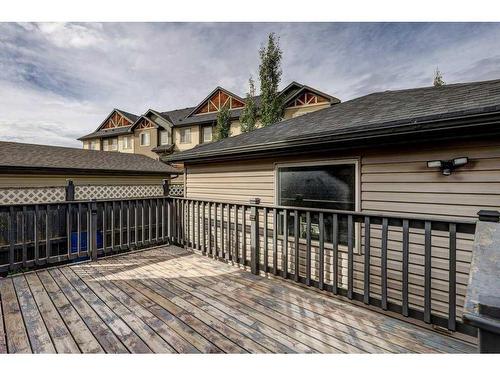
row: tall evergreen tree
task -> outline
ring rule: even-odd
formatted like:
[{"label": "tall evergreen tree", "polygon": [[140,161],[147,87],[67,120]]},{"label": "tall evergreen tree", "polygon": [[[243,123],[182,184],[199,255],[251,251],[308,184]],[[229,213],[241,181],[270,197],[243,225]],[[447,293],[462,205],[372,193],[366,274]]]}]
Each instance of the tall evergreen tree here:
[{"label": "tall evergreen tree", "polygon": [[215,140],[220,140],[229,137],[230,133],[230,128],[231,122],[229,106],[225,104],[219,111],[217,115],[217,123],[215,129]]},{"label": "tall evergreen tree", "polygon": [[255,130],[256,126],[257,119],[258,113],[256,104],[255,99],[255,86],[254,81],[251,76],[249,79],[249,90],[246,95],[245,106],[240,117],[241,128],[241,132],[249,132]]},{"label": "tall evergreen tree", "polygon": [[445,81],[443,79],[442,73],[440,72],[438,68],[436,68],[435,74],[434,76],[433,85],[436,87],[445,85]]},{"label": "tall evergreen tree", "polygon": [[282,120],[283,104],[279,95],[278,89],[281,79],[282,71],[281,66],[282,52],[279,45],[279,38],[274,33],[270,33],[268,37],[267,46],[262,46],[259,52],[261,62],[259,66],[260,89],[261,97],[261,119],[263,126],[267,126]]}]

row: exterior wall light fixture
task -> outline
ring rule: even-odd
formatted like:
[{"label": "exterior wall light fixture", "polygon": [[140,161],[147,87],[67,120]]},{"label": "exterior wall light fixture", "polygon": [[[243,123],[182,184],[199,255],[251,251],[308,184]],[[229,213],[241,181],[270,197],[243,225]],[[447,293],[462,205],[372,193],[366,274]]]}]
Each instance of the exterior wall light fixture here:
[{"label": "exterior wall light fixture", "polygon": [[467,157],[460,157],[450,160],[438,160],[428,161],[427,163],[427,167],[430,168],[440,168],[441,171],[443,175],[448,176],[452,173],[453,170],[459,167],[466,165],[469,161]]}]

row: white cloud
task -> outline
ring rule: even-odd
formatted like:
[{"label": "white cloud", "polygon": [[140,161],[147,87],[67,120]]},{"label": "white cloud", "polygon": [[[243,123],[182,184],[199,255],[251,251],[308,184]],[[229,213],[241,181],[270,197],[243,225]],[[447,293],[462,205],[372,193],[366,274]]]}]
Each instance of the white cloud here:
[{"label": "white cloud", "polygon": [[345,100],[379,90],[406,88],[431,84],[434,70],[438,64],[447,82],[500,78],[499,56],[494,47],[500,37],[500,24],[394,24],[262,23],[248,24],[120,23],[79,23],[11,24],[0,24],[0,139],[15,139],[19,141],[79,146],[75,139],[93,130],[114,107],[140,114],[149,108],[167,110],[194,105],[219,84],[243,96],[247,89],[247,81],[250,74],[257,78],[258,49],[268,33],[275,30],[280,36],[284,53],[283,68],[283,86],[293,79],[308,84]]}]

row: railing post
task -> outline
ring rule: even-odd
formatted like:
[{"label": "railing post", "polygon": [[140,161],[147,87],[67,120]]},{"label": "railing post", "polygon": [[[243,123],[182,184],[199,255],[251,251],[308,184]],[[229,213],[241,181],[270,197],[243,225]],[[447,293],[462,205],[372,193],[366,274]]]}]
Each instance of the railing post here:
[{"label": "railing post", "polygon": [[67,181],[66,179],[65,194],[65,200],[68,201],[74,201],[75,199],[75,188],[74,184],[72,180],[68,179]]},{"label": "railing post", "polygon": [[97,202],[93,201],[92,201],[90,205],[91,214],[90,221],[90,245],[89,249],[90,255],[91,260],[93,261],[97,260]]},{"label": "railing post", "polygon": [[477,223],[473,247],[472,259],[463,315],[464,322],[478,328],[479,353],[500,353],[500,277],[497,277],[500,273],[500,212],[483,210],[478,212],[479,219]]},{"label": "railing post", "polygon": [[255,205],[260,204],[260,198],[253,198],[249,200],[251,205],[252,204],[250,216],[251,230],[250,237],[251,235],[251,240],[250,244],[251,248],[251,272],[256,275],[260,274],[259,273],[260,256],[259,249],[259,214],[258,209]]},{"label": "railing post", "polygon": [[163,189],[163,194],[164,196],[168,196],[169,194],[169,181],[168,179],[164,179],[162,183]]}]

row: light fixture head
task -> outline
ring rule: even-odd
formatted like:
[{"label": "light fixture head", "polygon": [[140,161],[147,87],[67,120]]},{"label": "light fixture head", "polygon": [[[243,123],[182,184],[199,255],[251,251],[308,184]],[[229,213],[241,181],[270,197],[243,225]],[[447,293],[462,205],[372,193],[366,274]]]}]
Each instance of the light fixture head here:
[{"label": "light fixture head", "polygon": [[458,157],[451,160],[437,160],[427,161],[427,168],[439,168],[444,176],[450,176],[453,170],[464,165],[468,163],[468,157]]},{"label": "light fixture head", "polygon": [[432,161],[428,161],[427,163],[427,167],[430,168],[441,168],[442,164],[443,164],[441,160],[434,160]]},{"label": "light fixture head", "polygon": [[452,162],[454,167],[457,167],[465,165],[468,163],[468,158],[466,157],[459,157],[452,160]]}]

